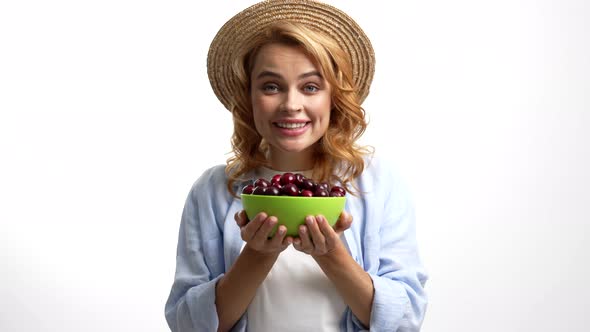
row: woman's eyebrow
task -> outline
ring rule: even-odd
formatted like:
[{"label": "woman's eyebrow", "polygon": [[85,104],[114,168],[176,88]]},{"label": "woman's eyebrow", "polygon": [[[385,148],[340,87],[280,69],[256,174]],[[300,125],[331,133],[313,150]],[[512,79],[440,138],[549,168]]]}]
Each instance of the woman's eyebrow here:
[{"label": "woman's eyebrow", "polygon": [[282,77],[280,74],[270,71],[263,71],[255,78],[258,79],[265,77],[272,77],[282,79]]},{"label": "woman's eyebrow", "polygon": [[319,71],[314,70],[300,75],[299,78],[299,79],[303,79],[312,76],[317,76],[321,79],[323,79],[323,78]]},{"label": "woman's eyebrow", "polygon": [[[256,79],[259,79],[265,77],[272,77],[276,78],[283,79],[282,75],[278,74],[278,73],[266,70],[261,72],[261,73],[257,75]],[[311,76],[318,76],[320,79],[324,79],[323,78],[319,71],[316,70],[301,74],[298,78],[299,80],[304,79]]]}]

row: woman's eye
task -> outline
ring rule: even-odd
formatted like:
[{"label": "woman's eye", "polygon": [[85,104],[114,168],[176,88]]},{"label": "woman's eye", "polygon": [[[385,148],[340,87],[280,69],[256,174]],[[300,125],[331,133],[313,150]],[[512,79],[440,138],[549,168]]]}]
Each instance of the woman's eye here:
[{"label": "woman's eye", "polygon": [[307,85],[304,87],[304,91],[312,93],[315,92],[316,92],[320,89],[317,86],[313,85]]},{"label": "woman's eye", "polygon": [[265,86],[264,84],[262,88],[264,92],[271,93],[277,92],[279,89],[277,85],[271,84],[266,84]]}]

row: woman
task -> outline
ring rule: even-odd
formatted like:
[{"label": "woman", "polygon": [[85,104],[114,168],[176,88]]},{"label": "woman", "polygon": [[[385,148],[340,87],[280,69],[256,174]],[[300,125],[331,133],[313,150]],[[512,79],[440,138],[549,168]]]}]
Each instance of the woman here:
[{"label": "woman", "polygon": [[[360,105],[367,95],[374,68],[374,59],[370,43],[360,28],[347,15],[333,7],[313,1],[265,1],[240,12],[223,26],[211,45],[208,60],[209,75],[214,91],[225,106],[232,112],[234,123],[232,142],[234,156],[224,165],[211,168],[202,175],[192,188],[183,211],[178,247],[176,276],[166,307],[166,317],[172,331],[300,331],[306,329],[317,331],[419,331],[426,307],[426,297],[423,288],[426,278],[417,253],[413,210],[408,193],[390,165],[377,159],[366,149],[355,144],[366,128],[363,110]],[[262,212],[248,221],[237,194],[249,180],[288,171],[299,172],[315,180],[336,183],[349,189],[345,210],[334,227],[330,227],[322,216],[308,216],[297,237],[286,236],[285,227],[281,225],[274,237],[268,238],[272,229],[281,221]]]}]

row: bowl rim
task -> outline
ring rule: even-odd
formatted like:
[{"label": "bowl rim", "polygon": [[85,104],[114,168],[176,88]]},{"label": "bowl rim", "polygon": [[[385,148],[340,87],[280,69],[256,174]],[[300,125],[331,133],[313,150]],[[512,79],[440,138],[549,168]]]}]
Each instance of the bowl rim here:
[{"label": "bowl rim", "polygon": [[265,198],[276,199],[308,199],[323,200],[330,199],[335,200],[342,199],[346,199],[346,196],[338,197],[329,196],[327,197],[320,197],[316,196],[312,197],[299,196],[295,196],[279,195],[280,196],[272,195],[263,195],[245,194],[241,193],[240,196],[241,198],[245,196],[250,198],[253,197]]}]

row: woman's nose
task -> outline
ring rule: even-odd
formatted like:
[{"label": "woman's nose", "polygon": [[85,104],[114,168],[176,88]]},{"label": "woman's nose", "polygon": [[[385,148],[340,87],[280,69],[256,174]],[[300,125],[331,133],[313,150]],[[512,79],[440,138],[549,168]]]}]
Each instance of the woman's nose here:
[{"label": "woman's nose", "polygon": [[302,98],[301,94],[296,91],[288,91],[290,92],[286,93],[280,110],[286,112],[297,112],[302,110],[303,108],[302,102]]}]

